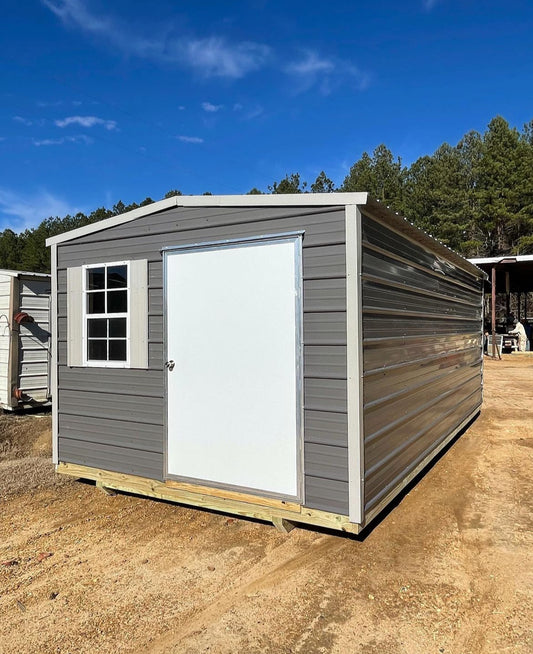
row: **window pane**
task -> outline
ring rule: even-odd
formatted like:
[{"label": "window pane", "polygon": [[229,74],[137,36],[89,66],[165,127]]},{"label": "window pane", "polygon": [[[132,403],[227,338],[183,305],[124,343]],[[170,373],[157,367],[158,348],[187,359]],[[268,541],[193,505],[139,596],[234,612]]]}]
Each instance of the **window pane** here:
[{"label": "window pane", "polygon": [[123,265],[121,266],[111,266],[107,268],[107,288],[125,288],[127,285],[127,266]]},{"label": "window pane", "polygon": [[100,313],[105,313],[105,291],[101,291],[103,292],[89,293],[87,294],[88,302],[88,306],[87,311],[89,314]]},{"label": "window pane", "polygon": [[126,318],[113,318],[109,320],[109,337],[126,337]]},{"label": "window pane", "polygon": [[94,340],[88,339],[88,360],[107,360],[107,340]]},{"label": "window pane", "polygon": [[109,361],[126,361],[126,340],[109,340]]},{"label": "window pane", "polygon": [[105,288],[105,268],[92,268],[88,269],[88,290],[99,290]]},{"label": "window pane", "polygon": [[107,313],[120,313],[127,312],[127,291],[108,291],[107,296]]},{"label": "window pane", "polygon": [[105,338],[107,335],[107,319],[88,319],[88,337]]}]

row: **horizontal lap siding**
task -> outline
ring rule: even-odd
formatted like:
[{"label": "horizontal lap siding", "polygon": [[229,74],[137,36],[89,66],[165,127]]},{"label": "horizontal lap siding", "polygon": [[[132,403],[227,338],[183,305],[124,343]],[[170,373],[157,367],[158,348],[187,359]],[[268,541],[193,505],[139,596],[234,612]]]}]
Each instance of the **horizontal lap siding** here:
[{"label": "horizontal lap siding", "polygon": [[9,328],[11,312],[11,289],[13,282],[13,278],[8,275],[0,274],[0,405],[11,406],[11,380],[9,376],[9,361],[11,354],[11,332]]},{"label": "horizontal lap siding", "polygon": [[[162,247],[305,230],[303,248],[304,297],[304,459],[306,507],[348,514],[346,389],[345,234],[344,207],[304,209],[285,208],[235,209],[207,208],[179,208],[144,217],[123,225],[89,235],[58,247],[59,456],[61,460],[162,479],[165,439],[163,420],[166,410],[164,394],[164,340]],[[149,371],[66,367],[66,268],[70,266],[141,258],[148,259],[149,301]]]},{"label": "horizontal lap siding", "polygon": [[51,279],[46,279],[25,277],[21,276],[19,282],[19,310],[27,313],[32,316],[34,322],[23,324],[19,326],[18,363],[19,388],[36,401],[46,401],[49,396],[50,336],[50,305]]},{"label": "horizontal lap siding", "polygon": [[[163,454],[159,452],[150,452],[148,457],[146,452],[142,450],[136,450],[130,447],[118,447],[108,444],[97,443],[93,440],[84,440],[72,439],[60,434],[59,447],[59,460],[63,462],[70,462],[82,465],[155,479],[160,479],[162,475],[163,463]],[[61,423],[61,413],[58,419]]]},{"label": "horizontal lap siding", "polygon": [[451,433],[481,405],[481,340],[481,293],[482,281],[365,215],[363,219],[363,362],[364,372],[365,512],[369,512]]}]

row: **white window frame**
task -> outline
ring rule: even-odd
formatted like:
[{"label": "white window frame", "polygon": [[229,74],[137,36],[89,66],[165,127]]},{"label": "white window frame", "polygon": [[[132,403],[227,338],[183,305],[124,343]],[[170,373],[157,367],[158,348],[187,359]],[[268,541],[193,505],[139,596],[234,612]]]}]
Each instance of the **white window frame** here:
[{"label": "white window frame", "polygon": [[[131,284],[130,261],[117,261],[115,262],[105,262],[93,264],[87,264],[82,266],[82,292],[83,314],[82,342],[83,352],[83,365],[87,367],[112,368],[130,368],[130,334],[131,312]],[[125,290],[127,291],[127,311],[123,313],[88,314],[87,308],[88,288],[87,289],[88,270],[95,268],[104,268],[106,271],[106,286],[105,293],[107,293],[107,268],[115,266],[127,266],[127,285]],[[110,361],[88,360],[88,318],[123,318],[126,317],[126,361]]]}]

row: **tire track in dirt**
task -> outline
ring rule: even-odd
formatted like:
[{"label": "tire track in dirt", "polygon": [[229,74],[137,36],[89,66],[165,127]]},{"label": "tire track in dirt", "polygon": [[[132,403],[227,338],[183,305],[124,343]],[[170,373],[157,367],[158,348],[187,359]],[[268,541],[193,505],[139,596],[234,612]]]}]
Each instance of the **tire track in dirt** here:
[{"label": "tire track in dirt", "polygon": [[311,567],[326,556],[338,556],[342,550],[350,547],[351,541],[342,540],[337,536],[324,535],[316,539],[308,550],[294,555],[290,554],[280,562],[280,551],[286,544],[277,547],[268,554],[268,556],[246,573],[246,579],[239,578],[231,590],[222,592],[211,602],[203,607],[189,620],[179,628],[136,650],[135,654],[150,652],[150,654],[163,654],[171,651],[185,640],[199,632],[210,624],[219,620],[241,600],[252,594],[275,586],[297,572]]},{"label": "tire track in dirt", "polygon": [[[462,547],[463,566],[470,571],[471,610],[467,614],[466,625],[459,631],[456,643],[464,652],[473,653],[501,650],[494,641],[508,633],[509,613],[502,608],[512,607],[516,600],[517,587],[513,578],[520,570],[514,568],[512,555],[513,545],[512,536],[518,515],[505,513],[505,503],[527,491],[528,484],[521,474],[515,474],[526,461],[527,457],[517,455],[522,441],[515,436],[523,430],[531,433],[531,422],[527,420],[529,396],[523,385],[530,371],[521,370],[513,378],[512,384],[508,382],[509,367],[500,366],[492,372],[503,387],[505,383],[510,396],[503,405],[495,383],[485,395],[484,409],[479,424],[474,425],[473,433],[478,439],[482,435],[486,442],[476,457],[475,476],[481,482],[466,494],[462,509],[456,516]],[[497,572],[490,554],[490,547],[496,545],[501,555],[507,558],[507,574],[496,580]],[[529,651],[523,642],[524,650],[516,643],[511,649],[516,652]]]}]

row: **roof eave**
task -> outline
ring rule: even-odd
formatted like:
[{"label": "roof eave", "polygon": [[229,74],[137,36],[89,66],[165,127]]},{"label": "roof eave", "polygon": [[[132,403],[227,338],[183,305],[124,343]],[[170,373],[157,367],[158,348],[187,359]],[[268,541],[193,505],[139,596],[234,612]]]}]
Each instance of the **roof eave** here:
[{"label": "roof eave", "polygon": [[365,205],[368,198],[368,193],[364,192],[354,193],[321,193],[287,194],[239,195],[181,196],[174,196],[116,216],[48,238],[45,242],[47,246],[55,245],[113,227],[174,207],[233,207],[328,206]]},{"label": "roof eave", "polygon": [[[417,227],[406,218],[394,211],[378,200],[369,198],[366,205],[370,213],[375,213],[378,218],[381,214],[392,227],[412,240],[416,240],[420,245],[428,247],[433,251],[452,261],[457,265],[467,272],[477,277],[485,279],[487,276],[483,270],[467,259],[437,239],[420,228]],[[416,229],[417,238],[413,238],[412,227]]]},{"label": "roof eave", "polygon": [[0,269],[0,274],[2,274],[13,277],[28,276],[40,277],[45,278],[50,278],[51,275],[47,273],[41,273],[30,271],[26,271],[6,269]]}]

